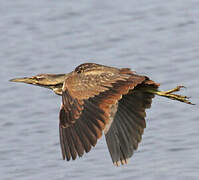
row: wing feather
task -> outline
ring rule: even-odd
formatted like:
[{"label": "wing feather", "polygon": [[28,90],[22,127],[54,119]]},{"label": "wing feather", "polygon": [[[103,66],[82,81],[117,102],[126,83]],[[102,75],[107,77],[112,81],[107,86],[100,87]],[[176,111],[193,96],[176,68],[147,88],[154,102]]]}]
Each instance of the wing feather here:
[{"label": "wing feather", "polygon": [[[122,99],[119,100],[118,105],[118,110],[115,115],[112,125],[109,130],[105,135],[108,148],[114,164],[118,166],[118,165],[127,163],[129,158],[133,155],[134,150],[136,150],[140,141],[141,141],[143,132],[144,132],[144,128],[146,127],[145,118],[146,114],[144,109],[149,108],[152,102],[153,95],[137,90],[128,93],[128,94],[124,95]],[[120,151],[116,151],[115,149],[120,149]]]},{"label": "wing feather", "polygon": [[[134,88],[146,81],[152,84],[146,77],[137,75],[128,69],[121,69],[121,70],[114,68],[112,70],[108,67],[102,66],[103,67],[98,67],[96,71],[88,70],[80,66],[68,76],[64,83],[62,90],[62,103],[59,117],[60,119],[60,137],[62,154],[64,159],[70,160],[72,157],[73,161],[77,156],[81,157],[84,152],[88,152],[96,145],[97,141],[102,135],[103,130],[107,127],[108,128],[106,136],[108,146],[113,162],[119,161],[124,164],[127,160],[128,157],[132,155],[133,150],[137,148],[137,144],[141,140],[141,136],[143,132],[143,128],[146,126],[144,118],[145,116],[145,107],[142,106],[144,102],[137,102],[139,99],[138,95],[132,98],[125,98],[127,94],[132,94]],[[120,102],[120,112],[116,111],[117,117],[115,123],[112,123],[111,119],[114,115],[111,107],[119,102]],[[139,107],[138,109],[135,103],[131,102],[135,99]],[[126,106],[132,107],[125,111]],[[150,100],[146,102],[150,105]],[[105,71],[107,67],[109,71]],[[133,107],[134,111],[131,111]]]}]

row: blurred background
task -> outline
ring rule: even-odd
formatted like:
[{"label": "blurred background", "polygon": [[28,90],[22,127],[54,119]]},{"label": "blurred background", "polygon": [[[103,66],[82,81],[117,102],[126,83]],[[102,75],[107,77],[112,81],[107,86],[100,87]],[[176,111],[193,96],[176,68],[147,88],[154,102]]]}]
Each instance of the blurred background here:
[{"label": "blurred background", "polygon": [[[0,113],[0,178],[4,180],[25,180],[46,179],[57,180],[61,179],[82,180],[136,179],[149,180],[168,180],[172,179],[179,180],[199,180],[199,118],[198,114],[199,94],[199,34],[199,0],[176,0],[160,1],[156,0],[96,1],[85,0],[73,1],[58,0],[60,1],[38,0],[31,1],[23,0],[15,1],[8,0],[0,2]],[[18,77],[29,76],[41,73],[63,73],[72,71],[78,65],[85,62],[93,62],[118,67],[129,67],[141,74],[145,74],[161,84],[161,88],[166,90],[184,84],[187,88],[182,93],[192,97],[192,101],[198,105],[193,106],[157,97],[155,98],[151,109],[147,111],[147,126],[142,140],[137,151],[131,159],[129,165],[117,168],[113,166],[104,138],[100,139],[97,145],[92,151],[76,161],[66,162],[62,160],[59,142],[58,122],[58,116],[61,99],[49,90],[23,84],[12,83],[7,80]]]}]

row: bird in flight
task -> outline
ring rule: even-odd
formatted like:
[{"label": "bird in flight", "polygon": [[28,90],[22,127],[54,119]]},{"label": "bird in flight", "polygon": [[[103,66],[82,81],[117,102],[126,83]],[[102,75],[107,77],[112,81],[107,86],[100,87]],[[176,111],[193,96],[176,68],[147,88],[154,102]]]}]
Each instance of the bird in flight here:
[{"label": "bird in flight", "polygon": [[82,157],[85,152],[87,153],[96,145],[97,141],[102,135],[104,133],[109,151],[113,164],[117,166],[127,164],[129,159],[133,154],[142,138],[143,131],[146,126],[145,118],[146,114],[145,109],[150,107],[152,102],[152,98],[156,95],[183,102],[188,104],[192,104],[187,96],[183,96],[173,93],[180,90],[183,86],[177,86],[176,88],[166,91],[158,91],[159,84],[149,79],[147,76],[139,75],[127,68],[116,68],[93,63],[87,63],[79,65],[74,71],[67,74],[40,74],[36,76],[12,79],[11,82],[21,82],[48,88],[58,95],[62,96],[62,102],[59,115],[59,131],[61,148],[63,159],[68,161],[71,159],[75,160],[78,156]]}]

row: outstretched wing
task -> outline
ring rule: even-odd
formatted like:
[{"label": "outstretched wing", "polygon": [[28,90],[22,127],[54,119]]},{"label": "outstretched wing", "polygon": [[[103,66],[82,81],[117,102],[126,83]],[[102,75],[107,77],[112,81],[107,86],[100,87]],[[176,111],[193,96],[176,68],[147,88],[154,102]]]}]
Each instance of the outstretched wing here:
[{"label": "outstretched wing", "polygon": [[118,166],[121,164],[126,164],[128,163],[128,159],[133,155],[134,150],[136,150],[138,146],[138,144],[141,140],[142,139],[142,135],[146,126],[145,117],[146,115],[145,110],[146,108],[150,108],[154,95],[152,94],[141,91],[136,86],[135,90],[131,91],[127,94],[123,96],[123,98],[119,100],[118,104],[118,108],[116,113],[112,124],[109,130],[105,135],[107,144],[113,163]]},{"label": "outstretched wing", "polygon": [[111,121],[113,114],[112,108],[117,105],[118,101],[123,97],[121,96],[126,94],[136,86],[146,80],[146,76],[140,76],[136,75],[132,72],[127,69],[107,69],[108,67],[104,67],[99,68],[95,71],[84,71],[80,68],[73,72],[71,74],[65,81],[63,87],[62,99],[62,103],[60,113],[60,123],[59,127],[60,131],[60,139],[62,151],[63,158],[68,160],[72,159],[76,159],[77,156],[81,157],[85,152],[89,152],[92,146],[96,145],[97,141],[101,136],[104,129],[109,130],[105,127],[110,127]]}]

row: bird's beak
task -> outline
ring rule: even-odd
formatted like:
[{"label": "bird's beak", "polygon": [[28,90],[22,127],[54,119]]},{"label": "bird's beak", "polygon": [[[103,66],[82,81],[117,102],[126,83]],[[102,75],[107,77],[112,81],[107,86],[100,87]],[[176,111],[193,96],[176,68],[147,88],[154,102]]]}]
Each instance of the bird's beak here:
[{"label": "bird's beak", "polygon": [[9,81],[14,82],[20,82],[30,84],[36,84],[36,83],[35,79],[31,78],[25,77],[23,78],[18,78],[12,79]]}]

